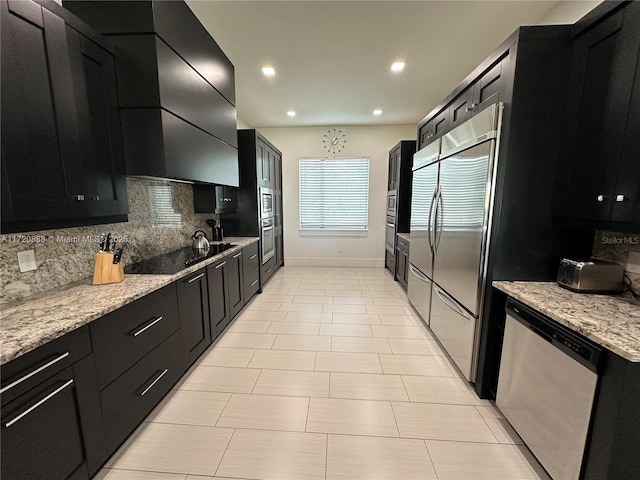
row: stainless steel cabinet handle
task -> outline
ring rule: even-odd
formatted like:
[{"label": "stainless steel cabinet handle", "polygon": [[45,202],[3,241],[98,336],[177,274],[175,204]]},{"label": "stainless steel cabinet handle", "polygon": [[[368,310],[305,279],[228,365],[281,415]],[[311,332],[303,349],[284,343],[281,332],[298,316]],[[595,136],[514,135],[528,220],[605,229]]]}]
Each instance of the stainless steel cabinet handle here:
[{"label": "stainless steel cabinet handle", "polygon": [[198,275],[197,276],[192,278],[185,282],[188,283],[192,283],[201,278],[206,274],[204,273],[202,273]]},{"label": "stainless steel cabinet handle", "polygon": [[439,298],[450,308],[465,318],[465,319],[470,321],[474,319],[468,312],[451,301],[448,297],[449,296],[434,284],[434,289]]},{"label": "stainless steel cabinet handle", "polygon": [[231,258],[235,258],[233,259],[240,257],[242,254],[242,252],[241,252],[239,253],[238,253]]},{"label": "stainless steel cabinet handle", "polygon": [[100,199],[99,195],[94,195],[93,197],[92,195],[92,200],[97,201],[101,200]]},{"label": "stainless steel cabinet handle", "polygon": [[627,198],[622,194],[617,194],[615,200],[617,202],[622,202],[626,200]]},{"label": "stainless steel cabinet handle", "polygon": [[138,395],[143,396],[168,372],[168,369],[164,369],[144,390]]},{"label": "stainless steel cabinet handle", "polygon": [[225,264],[226,266],[226,261],[225,261],[221,263],[216,266],[215,269],[218,269],[224,266]]},{"label": "stainless steel cabinet handle", "polygon": [[248,258],[251,260],[257,257],[257,254],[255,254],[251,256]]},{"label": "stainless steel cabinet handle", "polygon": [[149,323],[134,333],[130,334],[134,337],[136,337],[162,320],[163,318],[164,317],[160,316],[154,319]]},{"label": "stainless steel cabinet handle", "polygon": [[602,202],[607,198],[603,195],[601,194],[596,197],[598,198],[596,198],[598,202]]},{"label": "stainless steel cabinet handle", "polygon": [[38,408],[66,388],[74,383],[72,378],[65,383],[46,396],[18,415],[5,423],[5,427],[10,427],[17,422]]},{"label": "stainless steel cabinet handle", "polygon": [[0,389],[0,394],[4,393],[10,389],[43,371],[49,367],[69,356],[69,352],[65,352],[65,353],[48,362],[29,373],[25,375],[17,380],[7,385]]},{"label": "stainless steel cabinet handle", "polygon": [[84,201],[85,199],[85,195],[83,194],[78,194],[73,196],[73,199],[79,201]]},{"label": "stainless steel cabinet handle", "polygon": [[256,280],[250,284],[251,287],[255,286],[258,282],[258,280]]},{"label": "stainless steel cabinet handle", "polygon": [[421,280],[427,283],[433,283],[425,276],[412,265],[410,264],[409,266],[412,273]]}]

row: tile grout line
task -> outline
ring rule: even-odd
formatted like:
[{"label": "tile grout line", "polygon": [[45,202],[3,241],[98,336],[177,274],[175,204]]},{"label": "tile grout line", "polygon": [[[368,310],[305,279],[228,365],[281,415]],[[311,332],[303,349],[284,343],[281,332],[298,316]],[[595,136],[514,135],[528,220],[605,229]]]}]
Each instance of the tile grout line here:
[{"label": "tile grout line", "polygon": [[424,438],[423,443],[427,452],[427,455],[431,463],[434,472],[436,476],[436,479],[439,479],[440,477],[438,474],[435,463],[432,457],[427,444],[427,440],[425,439]]},{"label": "tile grout line", "polygon": [[234,428],[232,433],[222,455],[218,464],[213,474],[214,478],[218,471],[224,459],[224,458],[236,432],[236,429]]}]

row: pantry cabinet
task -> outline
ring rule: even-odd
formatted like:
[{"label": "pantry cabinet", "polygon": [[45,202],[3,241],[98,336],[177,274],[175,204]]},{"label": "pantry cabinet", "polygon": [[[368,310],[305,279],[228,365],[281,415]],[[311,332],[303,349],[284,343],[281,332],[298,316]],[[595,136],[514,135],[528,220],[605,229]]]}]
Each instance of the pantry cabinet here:
[{"label": "pantry cabinet", "polygon": [[106,40],[55,2],[24,1],[0,1],[2,46],[2,231],[8,232],[126,221],[128,210],[123,146],[118,108],[113,49]]}]

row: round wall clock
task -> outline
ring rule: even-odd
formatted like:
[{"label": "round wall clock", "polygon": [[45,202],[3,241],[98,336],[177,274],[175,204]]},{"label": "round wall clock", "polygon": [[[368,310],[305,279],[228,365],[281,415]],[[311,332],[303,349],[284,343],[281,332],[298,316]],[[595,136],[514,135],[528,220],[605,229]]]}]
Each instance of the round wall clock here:
[{"label": "round wall clock", "polygon": [[323,145],[327,152],[335,154],[338,153],[345,148],[346,141],[346,134],[343,130],[332,128],[334,129],[329,129],[327,133],[323,137]]}]

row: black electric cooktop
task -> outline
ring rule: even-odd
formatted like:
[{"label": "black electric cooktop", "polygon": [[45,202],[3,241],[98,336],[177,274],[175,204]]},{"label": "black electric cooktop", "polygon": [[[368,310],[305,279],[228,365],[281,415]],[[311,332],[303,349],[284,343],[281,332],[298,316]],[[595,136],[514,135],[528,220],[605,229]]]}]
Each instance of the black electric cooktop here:
[{"label": "black electric cooktop", "polygon": [[212,244],[208,251],[204,251],[190,248],[185,248],[157,256],[125,267],[125,273],[136,274],[175,274],[186,268],[201,262],[235,246],[229,243],[223,244]]}]

